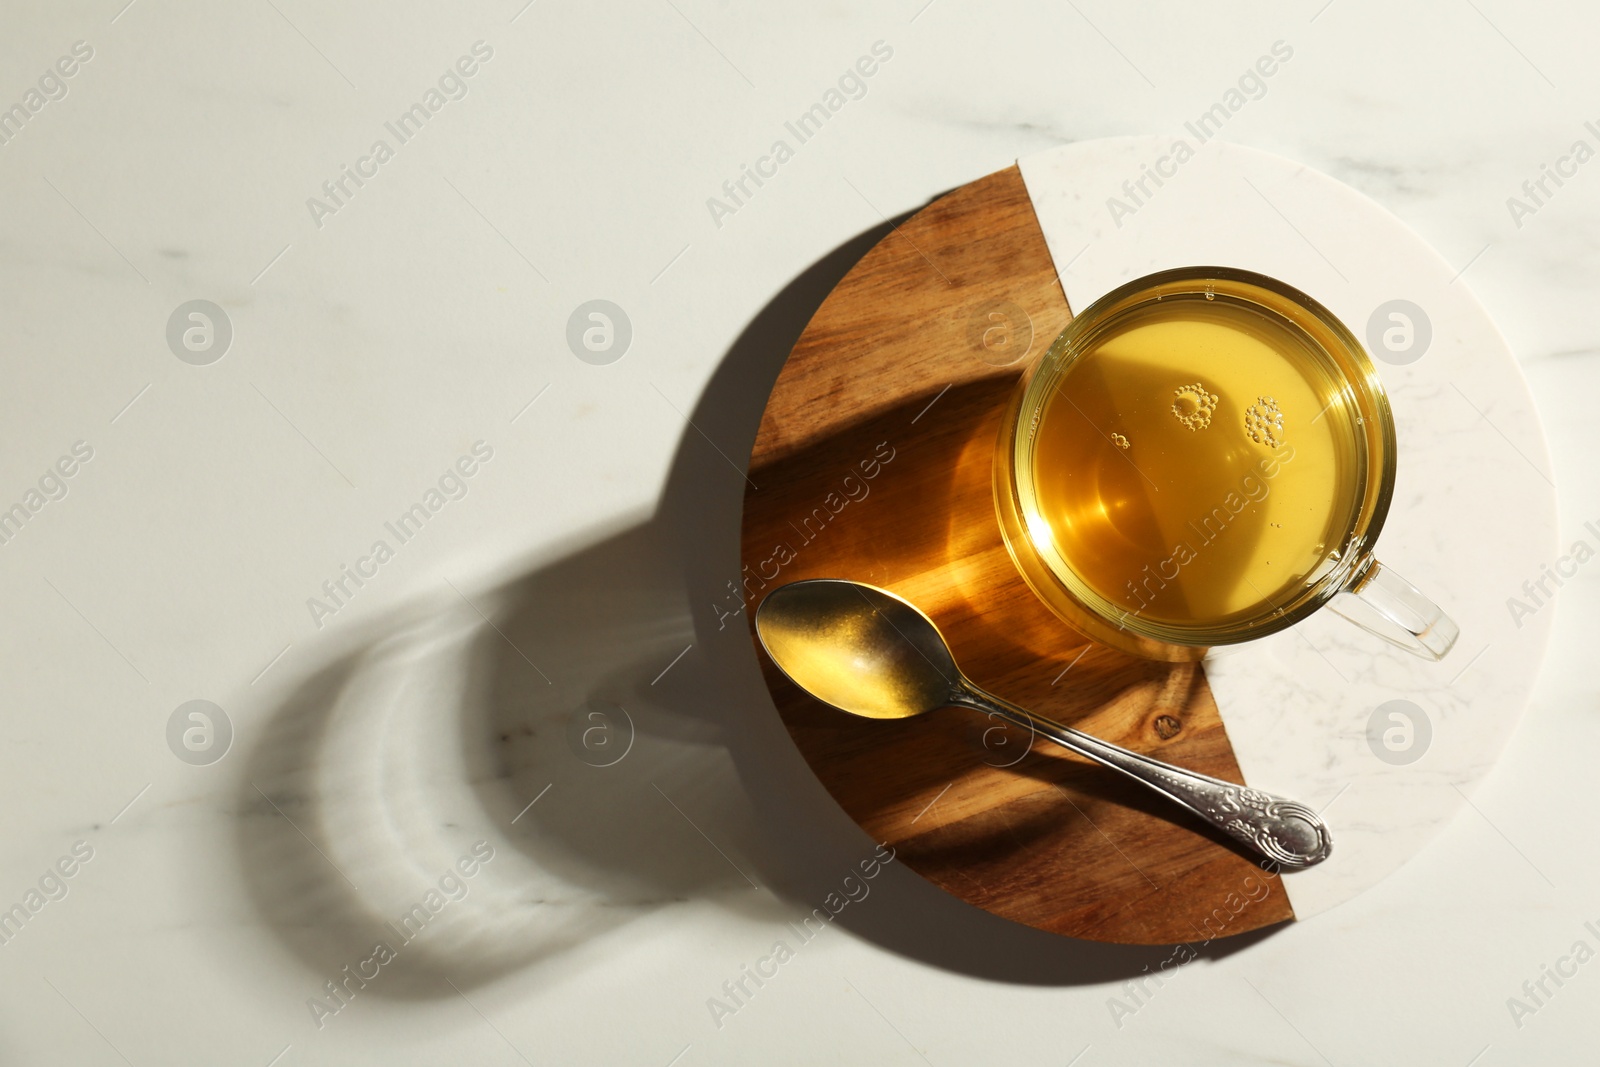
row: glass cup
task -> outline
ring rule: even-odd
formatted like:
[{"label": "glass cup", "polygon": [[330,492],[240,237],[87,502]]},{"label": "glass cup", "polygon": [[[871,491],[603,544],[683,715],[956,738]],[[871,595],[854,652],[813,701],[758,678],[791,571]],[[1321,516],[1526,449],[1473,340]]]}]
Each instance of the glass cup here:
[{"label": "glass cup", "polygon": [[1374,559],[1373,548],[1389,508],[1396,471],[1396,436],[1388,399],[1367,352],[1345,326],[1309,296],[1272,278],[1231,268],[1195,267],[1160,272],[1122,285],[1079,313],[1025,375],[1003,420],[995,468],[995,496],[1001,531],[1019,572],[1040,599],[1067,623],[1095,640],[1150,659],[1197,660],[1208,647],[1247,641],[1287,628],[1323,606],[1424,659],[1442,659],[1458,636],[1458,627],[1416,587]]}]

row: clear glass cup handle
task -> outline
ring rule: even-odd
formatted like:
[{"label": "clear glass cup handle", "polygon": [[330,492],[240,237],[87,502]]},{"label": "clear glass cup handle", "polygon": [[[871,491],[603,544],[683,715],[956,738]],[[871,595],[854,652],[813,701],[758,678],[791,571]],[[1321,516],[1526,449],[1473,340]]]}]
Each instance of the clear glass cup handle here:
[{"label": "clear glass cup handle", "polygon": [[1369,558],[1345,586],[1328,604],[1328,608],[1372,633],[1424,659],[1440,660],[1449,652],[1459,635],[1459,627],[1414,585],[1375,559]]}]

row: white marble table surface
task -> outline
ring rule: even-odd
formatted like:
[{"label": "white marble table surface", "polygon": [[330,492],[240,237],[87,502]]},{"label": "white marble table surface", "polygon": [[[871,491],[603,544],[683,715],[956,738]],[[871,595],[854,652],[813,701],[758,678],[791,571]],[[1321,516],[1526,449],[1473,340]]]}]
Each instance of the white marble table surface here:
[{"label": "white marble table surface", "polygon": [[[1160,983],[1142,976],[1171,954],[1057,940],[958,905],[872,850],[787,747],[736,619],[724,619],[746,454],[765,387],[810,305],[892,218],[1018,158],[1066,142],[1122,134],[1176,135],[1282,41],[1294,54],[1230,119],[1224,136],[1324,170],[1391,210],[1457,267],[1520,361],[1549,439],[1563,541],[1597,543],[1600,269],[1600,77],[1589,55],[1600,18],[1577,5],[1331,3],[1186,5],[896,3],[766,10],[698,1],[324,5],[281,0],[212,5],[13,3],[0,16],[0,308],[7,344],[0,404],[0,701],[10,724],[0,755],[0,1061],[7,1064],[858,1063],[1584,1063],[1600,991],[1600,861],[1593,849],[1600,568],[1582,564],[1541,611],[1553,638],[1529,711],[1464,808],[1419,855],[1358,897],[1270,935],[1214,945]],[[592,299],[623,309],[609,347],[568,320]]]}]

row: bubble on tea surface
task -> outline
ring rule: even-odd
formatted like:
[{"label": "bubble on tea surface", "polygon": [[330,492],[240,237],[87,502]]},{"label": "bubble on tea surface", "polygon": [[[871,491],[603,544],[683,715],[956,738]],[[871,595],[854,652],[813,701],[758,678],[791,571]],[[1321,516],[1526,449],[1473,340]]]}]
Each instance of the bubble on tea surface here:
[{"label": "bubble on tea surface", "polygon": [[1272,448],[1278,448],[1282,443],[1284,428],[1284,414],[1271,396],[1261,396],[1247,411],[1245,417],[1245,428],[1249,437],[1257,443]]},{"label": "bubble on tea surface", "polygon": [[1120,449],[1125,450],[1129,448],[1131,443],[1126,437],[1119,433],[1113,432],[1111,435],[1112,442]]},{"label": "bubble on tea surface", "polygon": [[1173,414],[1181,424],[1193,431],[1203,430],[1209,426],[1218,400],[1216,394],[1208,392],[1202,383],[1182,386],[1174,390],[1175,399],[1172,406]]}]

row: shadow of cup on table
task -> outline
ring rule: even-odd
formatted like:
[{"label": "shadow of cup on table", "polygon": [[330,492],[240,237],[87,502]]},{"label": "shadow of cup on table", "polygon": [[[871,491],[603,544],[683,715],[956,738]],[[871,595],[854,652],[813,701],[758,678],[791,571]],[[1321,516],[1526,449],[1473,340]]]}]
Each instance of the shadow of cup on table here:
[{"label": "shadow of cup on table", "polygon": [[[799,949],[791,930],[873,855],[875,845],[836,804],[806,765],[773,708],[742,613],[729,616],[728,584],[740,578],[740,520],[746,482],[729,462],[749,455],[772,382],[812,313],[856,261],[891,230],[887,223],[848,241],[795,279],[753,319],[721,362],[685,427],[658,509],[647,521],[605,534],[490,591],[448,588],[373,632],[348,635],[349,650],[295,687],[250,748],[239,791],[236,845],[253,904],[284,944],[316,977],[306,991],[333,1011],[359,997],[446,998],[594,942],[659,909],[712,901],[751,920],[750,951],[762,955],[780,937]],[[888,950],[948,970],[1000,981],[1064,986],[1133,977],[1154,968],[1169,950],[1072,940],[1004,920],[948,895],[900,864],[889,863],[832,922]],[[1211,943],[1199,955],[1224,956],[1269,934],[1265,931]],[[749,960],[728,958],[728,975]]]}]

